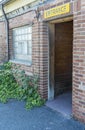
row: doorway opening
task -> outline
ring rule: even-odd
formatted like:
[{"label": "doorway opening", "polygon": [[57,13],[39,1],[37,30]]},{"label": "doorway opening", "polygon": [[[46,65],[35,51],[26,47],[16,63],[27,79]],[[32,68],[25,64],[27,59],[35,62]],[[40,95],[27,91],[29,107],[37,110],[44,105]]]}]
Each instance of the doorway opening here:
[{"label": "doorway opening", "polygon": [[[54,89],[54,100],[52,101],[48,101],[46,105],[62,113],[67,115],[71,115],[72,113],[72,64],[73,66],[72,62],[73,46],[73,22],[71,19],[71,21],[59,23],[55,23],[54,26],[54,30],[53,35],[52,39],[55,38],[54,43],[54,45],[51,45],[50,49],[51,53],[50,57],[50,68],[51,70],[50,75],[52,71],[52,76],[50,76],[50,87],[53,91]],[[53,53],[51,52],[54,51]],[[52,43],[52,40],[51,41]],[[51,94],[51,91],[50,92]]]},{"label": "doorway opening", "polygon": [[55,89],[54,87],[55,91],[54,89],[55,94],[54,92],[55,96],[56,96],[65,92],[73,90],[72,89],[72,48],[73,44],[72,46],[73,38],[73,22],[71,21],[72,22],[67,22],[56,24],[55,25],[55,66],[54,64],[55,70],[54,68],[55,72],[54,74],[55,76],[54,75],[55,81]]}]

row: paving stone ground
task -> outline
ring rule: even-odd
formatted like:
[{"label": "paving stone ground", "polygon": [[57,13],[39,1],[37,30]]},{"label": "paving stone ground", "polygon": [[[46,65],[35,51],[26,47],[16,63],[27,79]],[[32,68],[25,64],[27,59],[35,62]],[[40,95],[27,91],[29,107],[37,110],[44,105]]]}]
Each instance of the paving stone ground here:
[{"label": "paving stone ground", "polygon": [[24,102],[14,101],[10,101],[6,104],[0,104],[0,130],[85,130],[85,125],[71,118],[68,118],[57,112],[52,110],[49,108],[45,106],[43,106],[39,108],[35,108],[31,110],[27,111],[24,106],[25,106],[25,103]]}]

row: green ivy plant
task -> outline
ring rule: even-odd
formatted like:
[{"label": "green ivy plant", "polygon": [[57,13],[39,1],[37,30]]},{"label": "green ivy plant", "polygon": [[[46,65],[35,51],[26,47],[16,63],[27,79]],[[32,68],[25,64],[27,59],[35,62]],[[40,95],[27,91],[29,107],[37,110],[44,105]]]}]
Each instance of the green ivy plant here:
[{"label": "green ivy plant", "polygon": [[11,64],[13,63],[7,62],[9,63],[6,63],[1,66],[0,67],[0,102],[5,103],[10,99],[14,99],[27,101],[26,102],[26,108],[29,109],[30,109],[36,106],[40,106],[44,104],[45,103],[45,99],[44,101],[40,96],[38,92],[38,77],[37,75],[29,76],[26,75],[24,70],[20,70],[18,66]]}]

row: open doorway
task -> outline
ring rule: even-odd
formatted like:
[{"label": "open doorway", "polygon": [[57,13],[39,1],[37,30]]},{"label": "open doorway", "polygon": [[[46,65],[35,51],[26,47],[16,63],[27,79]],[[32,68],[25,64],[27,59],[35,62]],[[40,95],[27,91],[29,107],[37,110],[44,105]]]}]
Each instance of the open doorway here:
[{"label": "open doorway", "polygon": [[[73,46],[73,22],[71,19],[71,21],[59,23],[55,23],[54,26],[54,31],[53,35],[56,35],[54,36],[53,36],[55,40],[54,41],[52,44],[54,43],[54,45],[51,45],[50,49],[51,53],[50,64],[50,68],[51,70],[50,75],[52,71],[52,77],[50,76],[51,78],[53,80],[50,80],[52,85],[53,85],[51,89],[54,90],[54,99],[53,101],[49,101],[47,102],[47,106],[48,106],[64,114],[70,115],[72,112],[72,62]],[[51,52],[54,51],[53,53]],[[53,33],[53,30],[52,31]],[[50,92],[51,94],[51,91]]]},{"label": "open doorway", "polygon": [[55,96],[56,96],[65,92],[73,90],[72,89],[72,48],[73,44],[72,46],[73,38],[73,22],[71,21],[69,22],[67,22],[55,24],[55,68],[54,70],[55,74],[54,72],[55,76],[55,89],[54,87]]}]

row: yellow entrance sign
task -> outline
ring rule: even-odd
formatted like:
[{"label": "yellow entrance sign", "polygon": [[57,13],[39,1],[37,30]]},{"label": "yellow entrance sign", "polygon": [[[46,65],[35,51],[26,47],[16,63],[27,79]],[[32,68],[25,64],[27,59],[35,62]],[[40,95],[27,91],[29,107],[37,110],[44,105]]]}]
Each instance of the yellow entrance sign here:
[{"label": "yellow entrance sign", "polygon": [[60,15],[65,14],[70,12],[70,3],[65,4],[60,6],[58,6],[54,8],[52,8],[48,10],[44,11],[44,18],[49,18]]}]

